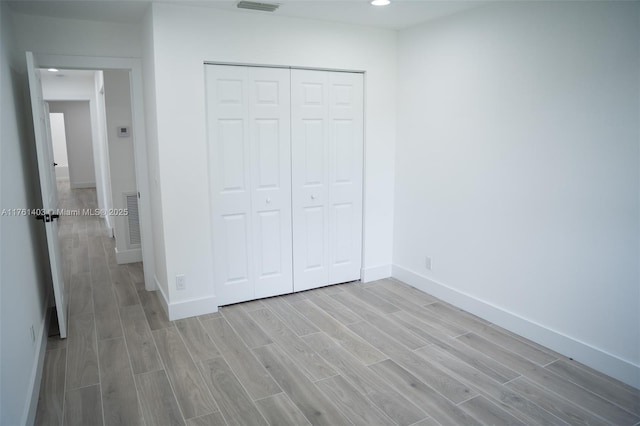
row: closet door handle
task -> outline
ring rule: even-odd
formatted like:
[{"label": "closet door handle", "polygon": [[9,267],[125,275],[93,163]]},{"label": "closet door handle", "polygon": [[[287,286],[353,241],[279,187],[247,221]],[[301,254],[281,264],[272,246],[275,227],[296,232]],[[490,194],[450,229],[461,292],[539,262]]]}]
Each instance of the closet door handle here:
[{"label": "closet door handle", "polygon": [[271,203],[271,199],[270,198],[266,198],[266,200],[265,200],[267,204],[270,204]]},{"label": "closet door handle", "polygon": [[316,196],[315,195],[311,195],[311,199],[314,200],[316,199]]}]

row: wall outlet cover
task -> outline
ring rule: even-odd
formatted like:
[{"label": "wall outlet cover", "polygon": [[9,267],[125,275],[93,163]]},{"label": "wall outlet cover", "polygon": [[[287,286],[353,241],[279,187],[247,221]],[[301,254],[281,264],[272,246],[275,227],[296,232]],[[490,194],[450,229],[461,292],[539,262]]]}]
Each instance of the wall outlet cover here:
[{"label": "wall outlet cover", "polygon": [[186,288],[186,277],[183,275],[177,275],[176,278],[176,289],[179,290],[185,290]]},{"label": "wall outlet cover", "polygon": [[432,262],[430,257],[426,256],[425,259],[425,265],[426,269],[431,270],[432,268]]}]

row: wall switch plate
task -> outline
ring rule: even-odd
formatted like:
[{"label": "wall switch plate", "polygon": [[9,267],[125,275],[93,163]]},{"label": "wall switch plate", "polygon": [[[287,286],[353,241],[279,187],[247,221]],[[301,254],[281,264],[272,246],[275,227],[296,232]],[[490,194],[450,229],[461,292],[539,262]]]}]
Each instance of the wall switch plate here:
[{"label": "wall switch plate", "polygon": [[425,258],[425,265],[426,269],[430,270],[432,269],[432,265],[431,258],[427,256]]},{"label": "wall switch plate", "polygon": [[176,278],[176,289],[179,290],[185,290],[186,288],[186,279],[185,275],[177,275]]}]

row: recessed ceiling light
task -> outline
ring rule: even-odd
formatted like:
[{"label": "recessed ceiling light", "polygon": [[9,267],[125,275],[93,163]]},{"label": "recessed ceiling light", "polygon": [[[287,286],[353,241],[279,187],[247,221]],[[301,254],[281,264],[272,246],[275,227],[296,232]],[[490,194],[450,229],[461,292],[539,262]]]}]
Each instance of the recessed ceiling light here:
[{"label": "recessed ceiling light", "polygon": [[51,72],[59,72],[59,70],[55,68],[49,68],[48,71]]},{"label": "recessed ceiling light", "polygon": [[372,0],[371,3],[372,5],[377,6],[385,6],[390,4],[390,1],[388,0]]}]

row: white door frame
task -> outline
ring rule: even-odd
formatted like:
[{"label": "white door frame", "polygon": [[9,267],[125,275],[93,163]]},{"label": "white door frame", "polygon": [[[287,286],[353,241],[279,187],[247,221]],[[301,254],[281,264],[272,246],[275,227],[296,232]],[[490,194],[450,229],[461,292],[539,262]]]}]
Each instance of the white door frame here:
[{"label": "white door frame", "polygon": [[46,68],[87,69],[92,70],[122,69],[130,71],[132,117],[133,121],[132,132],[137,189],[140,194],[139,203],[141,234],[141,243],[145,282],[145,289],[149,291],[157,290],[155,279],[155,265],[150,202],[149,198],[150,190],[148,173],[146,132],[143,99],[144,101],[141,59],[134,58],[78,56],[34,54],[38,61],[39,66]]}]

